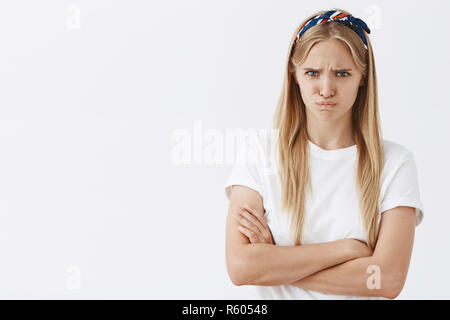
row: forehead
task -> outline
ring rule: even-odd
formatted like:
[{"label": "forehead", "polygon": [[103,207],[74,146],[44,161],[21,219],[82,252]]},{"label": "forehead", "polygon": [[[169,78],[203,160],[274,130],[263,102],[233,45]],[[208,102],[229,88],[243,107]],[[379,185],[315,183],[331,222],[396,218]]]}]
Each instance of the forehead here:
[{"label": "forehead", "polygon": [[325,66],[329,65],[338,68],[348,68],[355,67],[354,61],[350,51],[345,44],[341,41],[337,39],[331,39],[319,42],[314,45],[310,50],[302,66],[313,67]]}]

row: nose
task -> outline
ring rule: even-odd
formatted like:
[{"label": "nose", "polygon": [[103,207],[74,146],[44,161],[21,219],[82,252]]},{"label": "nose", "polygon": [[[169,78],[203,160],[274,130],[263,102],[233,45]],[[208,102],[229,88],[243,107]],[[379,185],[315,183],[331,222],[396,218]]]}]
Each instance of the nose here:
[{"label": "nose", "polygon": [[335,85],[334,80],[331,76],[327,75],[325,75],[321,78],[320,87],[320,95],[325,98],[331,97],[335,95],[336,88]]}]

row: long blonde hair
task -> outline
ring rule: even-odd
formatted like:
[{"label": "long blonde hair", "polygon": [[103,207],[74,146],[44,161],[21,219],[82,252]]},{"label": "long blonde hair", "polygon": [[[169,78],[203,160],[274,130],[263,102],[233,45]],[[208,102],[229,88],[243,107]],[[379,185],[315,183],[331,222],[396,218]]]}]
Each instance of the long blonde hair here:
[{"label": "long blonde hair", "polygon": [[[364,31],[367,41],[368,50],[366,54],[362,41],[354,31],[340,23],[332,22],[317,25],[304,32],[293,49],[293,43],[301,27],[305,22],[327,11],[319,11],[301,22],[291,38],[282,90],[278,103],[274,119],[274,126],[278,133],[278,142],[279,172],[282,188],[282,209],[288,212],[290,219],[290,231],[295,240],[295,245],[300,245],[303,225],[305,218],[305,204],[308,190],[312,196],[311,181],[309,167],[309,149],[305,105],[301,97],[300,91],[295,81],[295,68],[303,63],[313,45],[319,42],[332,38],[341,40],[348,48],[358,69],[363,74],[364,84],[360,87],[352,109],[352,122],[354,137],[357,148],[357,166],[355,185],[357,192],[363,225],[369,247],[374,250],[378,235],[378,225],[380,182],[384,163],[383,142],[379,120],[376,74],[374,59],[370,40]],[[341,9],[333,9],[348,14],[349,13]]]}]

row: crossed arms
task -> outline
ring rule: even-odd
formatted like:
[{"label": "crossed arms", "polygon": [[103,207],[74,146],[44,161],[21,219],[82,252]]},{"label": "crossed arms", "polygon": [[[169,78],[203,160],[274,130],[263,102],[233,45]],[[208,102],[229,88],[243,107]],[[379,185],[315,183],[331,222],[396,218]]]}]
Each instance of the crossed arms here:
[{"label": "crossed arms", "polygon": [[[247,205],[252,208],[256,215],[263,216],[264,211],[262,198],[259,193],[247,187],[236,185],[232,189],[226,227],[226,261],[228,273],[232,282],[236,285],[260,285],[264,286],[291,285],[310,290],[331,294],[355,296],[375,296],[393,299],[398,296],[404,285],[409,267],[414,238],[415,224],[414,208],[408,207],[397,207],[387,211],[382,214],[378,239],[375,250],[364,249],[365,244],[355,239],[347,239],[324,243],[296,246],[278,246],[268,243],[253,243],[238,229],[239,223],[239,215],[242,206]],[[371,278],[377,276],[378,284],[369,285]]]}]

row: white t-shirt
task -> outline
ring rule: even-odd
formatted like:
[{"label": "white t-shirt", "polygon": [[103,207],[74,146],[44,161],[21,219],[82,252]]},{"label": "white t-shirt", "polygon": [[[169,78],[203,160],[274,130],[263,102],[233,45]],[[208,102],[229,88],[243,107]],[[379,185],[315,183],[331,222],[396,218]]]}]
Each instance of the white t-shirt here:
[{"label": "white t-shirt", "polygon": [[[357,151],[356,145],[341,149],[325,150],[308,140],[310,149],[310,169],[313,197],[306,200],[306,213],[302,238],[302,244],[313,244],[352,238],[367,242],[360,216],[355,184]],[[231,185],[243,185],[255,190],[262,196],[268,225],[276,245],[294,245],[294,241],[289,234],[289,225],[285,214],[281,210],[281,182],[277,172],[278,164],[278,157],[275,134],[261,133],[253,137],[247,136],[240,145],[234,166],[225,184],[225,194],[230,200]],[[413,154],[406,148],[396,143],[384,140],[385,160],[380,195],[378,224],[380,223],[381,215],[384,211],[399,206],[408,206],[416,208],[416,226],[420,224],[423,218],[423,206],[420,199],[416,166]],[[252,286],[256,291],[256,299],[385,299],[381,297],[360,297],[326,294],[289,285],[280,286]]]}]

